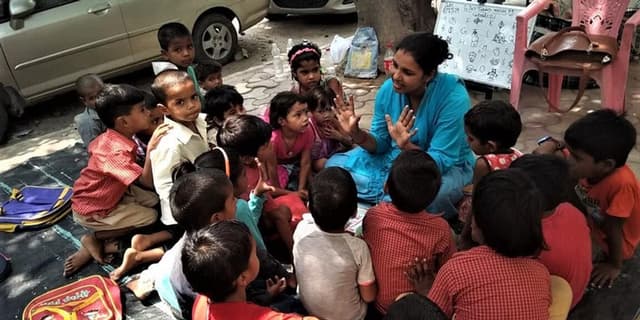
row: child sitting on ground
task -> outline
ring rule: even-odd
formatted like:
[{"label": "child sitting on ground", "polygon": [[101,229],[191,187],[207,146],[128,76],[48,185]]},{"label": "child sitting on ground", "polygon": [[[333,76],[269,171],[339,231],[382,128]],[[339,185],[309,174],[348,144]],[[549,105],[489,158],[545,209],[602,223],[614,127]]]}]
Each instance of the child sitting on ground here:
[{"label": "child sitting on ground", "polygon": [[314,171],[317,172],[323,169],[328,158],[336,152],[346,151],[352,148],[353,144],[352,140],[348,134],[341,132],[341,126],[337,123],[337,119],[333,109],[335,107],[334,102],[335,96],[332,90],[326,89],[321,86],[316,86],[307,93],[308,99],[308,108],[312,115],[310,119],[310,124],[314,134],[314,142],[311,151],[312,166]]},{"label": "child sitting on ground", "polygon": [[[194,320],[258,319],[303,319],[303,317],[297,314],[284,314],[269,308],[260,306],[247,302],[246,295],[246,287],[258,276],[260,264],[257,255],[256,244],[246,226],[238,221],[220,221],[188,235],[183,248],[181,260],[184,275],[195,291],[199,293],[194,303],[192,315]],[[305,317],[305,319],[317,319],[313,317]]]},{"label": "child sitting on ground", "polygon": [[171,128],[163,138],[162,142],[156,149],[149,153],[152,164],[155,190],[159,194],[161,209],[160,220],[164,226],[164,230],[148,235],[143,236],[143,243],[145,248],[150,248],[155,245],[172,239],[176,240],[182,235],[182,231],[173,218],[169,200],[170,189],[173,183],[172,173],[176,165],[185,161],[194,161],[197,156],[209,150],[206,138],[206,124],[204,115],[200,114],[201,108],[200,101],[193,82],[186,72],[175,70],[166,70],[159,74],[155,79],[152,85],[152,91],[158,102],[158,107],[165,115],[164,123]]},{"label": "child sitting on ground", "polygon": [[343,99],[344,95],[342,86],[337,77],[327,77],[323,79],[320,62],[321,58],[321,52],[317,45],[306,40],[292,47],[288,53],[288,59],[291,69],[292,79],[297,82],[290,91],[300,94],[305,94],[313,88],[319,86],[332,90],[335,96]]},{"label": "child sitting on ground", "polygon": [[95,109],[96,97],[103,88],[104,84],[100,77],[94,74],[89,74],[82,76],[76,80],[76,90],[80,101],[85,107],[84,111],[74,117],[74,121],[79,134],[85,147],[88,148],[90,142],[106,130],[106,127],[99,117]]},{"label": "child sitting on ground", "polygon": [[635,174],[626,164],[629,153],[636,144],[636,129],[623,115],[618,115],[612,110],[604,109],[589,113],[569,126],[565,133],[564,138],[570,154],[569,159],[571,176],[580,180],[576,188],[579,197],[586,208],[586,212],[592,231],[592,239],[596,239],[595,245],[601,248],[602,257],[596,256],[591,278],[592,284],[597,287],[612,286],[613,282],[620,274],[624,260],[631,259],[640,240],[640,188]]},{"label": "child sitting on ground", "polygon": [[202,109],[202,112],[207,115],[207,131],[209,143],[213,145],[216,140],[217,133],[224,122],[224,120],[231,116],[246,113],[243,105],[244,101],[243,97],[238,93],[234,86],[226,85],[221,85],[209,90],[205,96],[205,103]]},{"label": "child sitting on ground", "polygon": [[567,162],[563,159],[552,155],[525,155],[511,163],[511,168],[518,168],[524,171],[532,180],[544,196],[544,212],[542,220],[542,229],[544,238],[548,248],[540,253],[539,259],[547,268],[551,274],[559,276],[567,280],[571,287],[573,300],[570,307],[574,307],[581,299],[588,284],[592,268],[592,257],[590,231],[584,215],[575,207],[567,202],[570,189],[569,171]]},{"label": "child sitting on ground", "polygon": [[453,317],[458,320],[476,319],[549,320],[550,292],[550,276],[545,266],[534,258],[545,246],[541,227],[542,197],[531,180],[517,168],[492,172],[481,179],[475,186],[473,196],[471,222],[473,240],[481,245],[466,251],[457,253],[434,275],[435,270],[424,261],[418,261],[417,266],[409,270],[408,274],[417,291],[436,303],[449,319]]},{"label": "child sitting on ground", "polygon": [[386,313],[387,309],[400,293],[411,291],[412,285],[405,277],[406,267],[417,257],[424,258],[436,271],[449,259],[456,249],[452,234],[448,224],[441,216],[427,213],[425,209],[435,197],[440,187],[441,179],[438,167],[428,154],[419,150],[402,151],[393,163],[386,184],[386,192],[391,196],[391,203],[383,202],[368,210],[363,222],[363,237],[371,251],[371,257],[378,284],[378,292],[375,305],[379,312]]},{"label": "child sitting on ground", "polygon": [[497,170],[508,168],[512,161],[519,157],[523,154],[513,147],[516,143],[522,128],[520,116],[516,109],[506,102],[495,100],[480,102],[466,113],[464,118],[466,135],[469,145],[474,153],[479,156],[476,161],[472,183],[464,188],[465,196],[459,206],[459,218],[464,224],[461,236],[462,247],[467,248],[471,246],[469,217],[471,205],[471,197],[473,186],[484,176],[490,172]]},{"label": "child sitting on ground", "polygon": [[[262,163],[265,154],[273,154],[270,140],[272,135],[271,126],[258,117],[250,115],[233,116],[226,120],[218,135],[218,145],[224,148],[232,148],[238,152],[245,167],[249,191],[255,188],[260,178],[260,172],[254,159],[258,157]],[[301,218],[302,214],[308,211],[300,198],[294,194],[272,198],[270,194],[265,194],[266,198],[263,209],[263,226],[268,229],[275,227],[279,236],[286,246],[289,258],[293,245],[292,216],[296,217],[296,222]],[[249,194],[245,193],[239,197],[249,201]]]},{"label": "child sitting on ground", "polygon": [[212,89],[223,85],[222,70],[222,65],[218,62],[211,60],[199,62],[195,68],[200,88],[202,89],[204,95]]},{"label": "child sitting on ground", "polygon": [[142,91],[144,96],[144,104],[146,109],[150,110],[151,124],[147,130],[144,130],[134,135],[133,138],[137,145],[136,156],[136,160],[138,164],[143,165],[147,155],[147,146],[154,131],[164,123],[164,115],[161,109],[157,108],[158,105],[157,100],[154,95],[146,91]]},{"label": "child sitting on ground", "polygon": [[[102,264],[106,262],[103,254],[116,252],[117,248],[106,249],[103,242],[97,239],[92,232],[99,231],[111,231],[136,228],[149,225],[157,220],[157,212],[153,208],[159,200],[154,192],[143,189],[137,183],[150,190],[153,186],[150,161],[148,157],[143,168],[135,163],[136,145],[132,138],[134,134],[148,128],[150,124],[150,112],[144,108],[144,97],[140,90],[128,85],[106,85],[96,99],[96,111],[108,129],[89,145],[89,161],[74,184],[74,194],[72,198],[72,208],[74,220],[91,231],[81,238],[82,246],[78,251],[66,259],[64,266],[64,275],[69,277],[92,259]],[[148,153],[157,147],[161,135],[157,135],[149,142]]]},{"label": "child sitting on ground", "polygon": [[300,298],[306,310],[322,319],[364,319],[367,312],[367,304],[375,300],[377,289],[369,249],[364,241],[345,232],[345,225],[350,217],[355,215],[357,207],[357,194],[355,182],[346,170],[336,167],[323,169],[314,178],[310,188],[309,206],[312,218],[307,215],[299,224],[294,234],[294,264],[299,287]]},{"label": "child sitting on ground", "polygon": [[[295,190],[302,200],[306,200],[308,196],[307,183],[311,173],[311,150],[314,139],[313,129],[309,125],[309,119],[307,105],[307,99],[303,96],[290,92],[280,92],[271,101],[269,109],[269,122],[273,128],[271,141],[278,164],[286,169],[286,176],[280,176],[272,182],[279,193],[292,193],[287,190]],[[273,168],[271,172],[277,172]]]}]

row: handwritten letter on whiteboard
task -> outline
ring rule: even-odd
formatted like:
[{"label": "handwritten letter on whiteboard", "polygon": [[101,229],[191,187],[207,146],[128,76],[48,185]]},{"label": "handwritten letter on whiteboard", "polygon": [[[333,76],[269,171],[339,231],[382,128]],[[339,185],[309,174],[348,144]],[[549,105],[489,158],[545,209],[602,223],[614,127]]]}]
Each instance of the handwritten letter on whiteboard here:
[{"label": "handwritten letter on whiteboard", "polygon": [[[516,15],[525,8],[509,6],[488,4],[481,5],[476,2],[450,0],[443,1],[436,22],[435,33],[447,41],[449,45],[449,50],[453,55],[453,59],[447,60],[439,67],[440,71],[456,74],[464,79],[497,87],[510,89],[511,84],[516,25]],[[535,17],[529,21],[528,34],[530,38],[535,22]]]}]

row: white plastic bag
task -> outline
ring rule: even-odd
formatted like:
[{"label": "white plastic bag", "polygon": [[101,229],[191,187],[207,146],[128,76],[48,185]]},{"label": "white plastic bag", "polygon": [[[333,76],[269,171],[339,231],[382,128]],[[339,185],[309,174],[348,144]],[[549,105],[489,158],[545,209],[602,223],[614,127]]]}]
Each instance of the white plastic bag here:
[{"label": "white plastic bag", "polygon": [[339,35],[335,35],[331,43],[330,48],[330,55],[332,64],[337,65],[341,64],[347,53],[351,44],[353,37],[344,38]]}]

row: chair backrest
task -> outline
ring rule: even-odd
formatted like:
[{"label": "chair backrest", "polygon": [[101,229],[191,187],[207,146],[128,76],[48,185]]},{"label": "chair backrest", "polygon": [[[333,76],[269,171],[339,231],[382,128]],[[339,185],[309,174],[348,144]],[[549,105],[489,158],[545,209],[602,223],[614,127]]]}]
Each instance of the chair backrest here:
[{"label": "chair backrest", "polygon": [[584,25],[588,34],[605,35],[611,36],[617,38],[620,26],[624,15],[630,0],[573,0],[573,12],[572,25],[575,26]]}]

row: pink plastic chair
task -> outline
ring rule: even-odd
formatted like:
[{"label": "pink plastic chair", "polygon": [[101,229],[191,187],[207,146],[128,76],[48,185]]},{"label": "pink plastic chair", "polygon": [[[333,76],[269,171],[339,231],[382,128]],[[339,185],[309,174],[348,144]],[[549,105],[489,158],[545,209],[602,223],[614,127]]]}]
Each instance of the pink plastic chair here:
[{"label": "pink plastic chair", "polygon": [[[631,46],[636,28],[640,22],[640,10],[625,22],[618,53],[612,62],[599,71],[591,74],[601,88],[602,106],[614,110],[619,113],[623,112]],[[572,26],[584,25],[587,33],[618,37],[619,28],[630,0],[574,0]],[[529,20],[549,6],[550,0],[537,0],[517,15],[517,25],[510,97],[511,104],[517,109],[519,104],[523,75],[530,70],[537,70],[537,66],[524,56],[528,46],[527,39],[527,25]],[[582,71],[558,69],[556,73],[549,73],[548,98],[550,103],[549,110],[558,110],[563,77],[564,75],[579,76]]]}]

